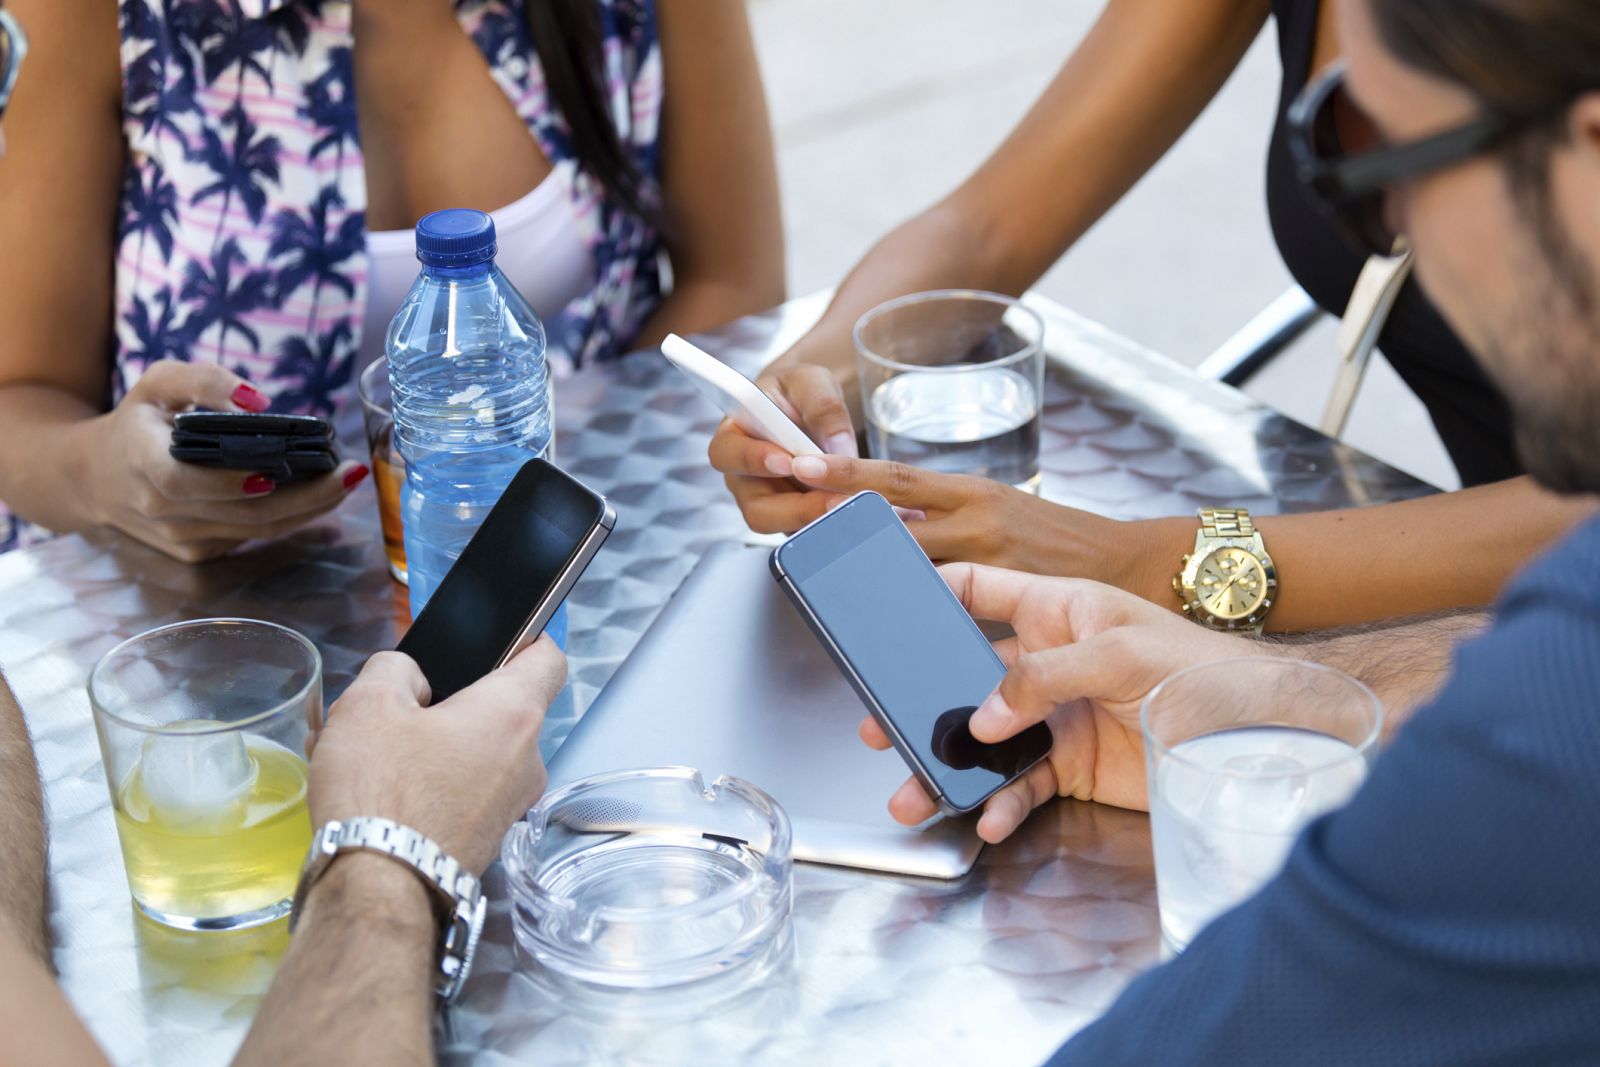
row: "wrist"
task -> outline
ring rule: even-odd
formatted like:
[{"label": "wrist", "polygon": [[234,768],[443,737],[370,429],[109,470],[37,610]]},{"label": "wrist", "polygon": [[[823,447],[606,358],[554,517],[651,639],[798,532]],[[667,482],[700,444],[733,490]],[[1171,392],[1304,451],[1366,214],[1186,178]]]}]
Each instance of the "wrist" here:
[{"label": "wrist", "polygon": [[388,931],[396,940],[418,947],[418,960],[430,962],[439,937],[440,925],[433,895],[413,870],[389,857],[369,852],[353,850],[339,854],[307,894],[303,925],[324,921],[371,926]]},{"label": "wrist", "polygon": [[1118,543],[1128,545],[1127,549],[1113,565],[1108,582],[1174,612],[1181,610],[1181,599],[1173,592],[1172,581],[1181,569],[1183,555],[1193,549],[1196,530],[1195,520],[1180,517],[1122,522],[1115,535]]}]

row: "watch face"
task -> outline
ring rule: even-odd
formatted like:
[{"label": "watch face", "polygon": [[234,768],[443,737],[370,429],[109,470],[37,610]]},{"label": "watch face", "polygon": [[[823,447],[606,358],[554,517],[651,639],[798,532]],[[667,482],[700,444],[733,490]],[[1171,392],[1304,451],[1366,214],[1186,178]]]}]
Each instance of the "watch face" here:
[{"label": "watch face", "polygon": [[1201,561],[1195,581],[1196,596],[1205,611],[1222,620],[1238,620],[1247,618],[1259,609],[1269,593],[1268,578],[1260,561],[1251,553],[1243,549],[1229,546],[1217,549]]}]

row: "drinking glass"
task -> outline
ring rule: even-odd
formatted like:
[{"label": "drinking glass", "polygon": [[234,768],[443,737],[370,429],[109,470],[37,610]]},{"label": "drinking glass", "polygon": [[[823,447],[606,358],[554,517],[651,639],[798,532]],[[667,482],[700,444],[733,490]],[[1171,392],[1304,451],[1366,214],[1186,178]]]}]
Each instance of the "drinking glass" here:
[{"label": "drinking glass", "polygon": [[981,291],[945,290],[910,295],[881,305],[860,318],[854,332],[870,454],[877,459],[894,460],[941,472],[980,475],[1032,492],[1038,492],[1044,325],[1040,315],[1010,297]]},{"label": "drinking glass", "polygon": [[358,383],[380,515],[380,521],[389,570],[397,582],[408,584],[408,574],[403,535],[400,496],[405,477],[405,466],[394,442],[394,425],[392,395],[386,359],[377,359],[359,375]]},{"label": "drinking glass", "polygon": [[1163,949],[1169,954],[1181,952],[1209,921],[1254,893],[1280,870],[1299,831],[1313,819],[1344,804],[1364,781],[1379,738],[1383,713],[1380,702],[1364,684],[1335,669],[1294,659],[1262,657],[1221,661],[1189,668],[1167,679],[1146,697],[1141,710]]},{"label": "drinking glass", "polygon": [[131,893],[138,908],[158,923],[185,930],[229,930],[258,925],[286,915],[311,838],[304,743],[309,723],[322,721],[321,658],[313,643],[294,631],[274,624],[240,619],[208,619],[164,626],[130,639],[108,652],[91,672],[88,687]]}]

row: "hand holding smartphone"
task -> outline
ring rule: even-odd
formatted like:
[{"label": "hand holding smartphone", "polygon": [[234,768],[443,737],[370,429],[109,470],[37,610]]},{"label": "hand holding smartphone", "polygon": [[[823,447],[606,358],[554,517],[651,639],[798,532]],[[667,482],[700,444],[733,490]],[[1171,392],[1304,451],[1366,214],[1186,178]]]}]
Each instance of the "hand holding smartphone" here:
[{"label": "hand holding smartphone", "polygon": [[969,717],[1005,676],[1003,663],[886,500],[874,492],[861,493],[805,527],[771,555],[773,573],[930,797],[949,815],[971,812],[1050,753],[1052,736],[1042,722],[996,745],[978,742],[967,728]]},{"label": "hand holding smartphone", "polygon": [[520,469],[397,647],[417,662],[429,684],[434,705],[500,667],[538,637],[616,524],[616,514],[605,499],[548,462],[534,458]]},{"label": "hand holding smartphone", "polygon": [[334,429],[327,420],[314,416],[197,410],[175,415],[169,453],[179,461],[202,466],[264,474],[280,485],[312,478],[334,471],[339,463],[333,447]]},{"label": "hand holding smartphone", "polygon": [[746,433],[779,446],[794,455],[823,455],[822,450],[756,384],[737,371],[676,334],[669,334],[661,344],[661,353],[692,381],[698,390],[734,420]]}]

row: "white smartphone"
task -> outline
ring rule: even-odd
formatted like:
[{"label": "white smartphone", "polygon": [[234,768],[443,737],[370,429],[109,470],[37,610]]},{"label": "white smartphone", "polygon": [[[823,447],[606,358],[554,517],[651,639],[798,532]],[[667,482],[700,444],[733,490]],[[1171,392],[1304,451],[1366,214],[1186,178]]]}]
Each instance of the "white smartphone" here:
[{"label": "white smartphone", "polygon": [[700,392],[714,403],[747,433],[781,447],[793,455],[822,455],[823,451],[753,382],[742,374],[676,334],[669,334],[659,346],[663,356],[692,381]]}]

